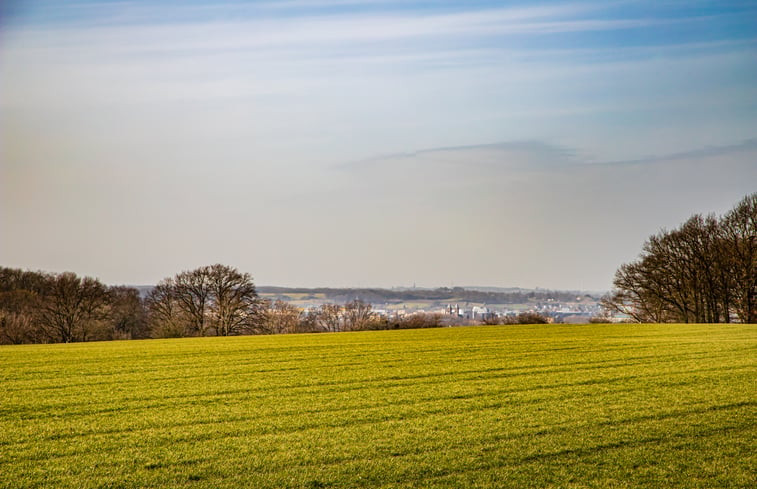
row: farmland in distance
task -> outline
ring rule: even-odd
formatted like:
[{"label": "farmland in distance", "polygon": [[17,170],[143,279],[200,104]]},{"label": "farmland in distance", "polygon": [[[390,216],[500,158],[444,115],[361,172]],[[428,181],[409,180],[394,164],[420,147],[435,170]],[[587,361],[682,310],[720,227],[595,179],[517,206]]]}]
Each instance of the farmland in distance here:
[{"label": "farmland in distance", "polygon": [[147,487],[230,488],[467,487],[599,487],[744,488],[757,486],[757,326],[731,325],[680,325],[498,326],[324,334],[136,341],[0,347],[0,487],[138,488]]}]

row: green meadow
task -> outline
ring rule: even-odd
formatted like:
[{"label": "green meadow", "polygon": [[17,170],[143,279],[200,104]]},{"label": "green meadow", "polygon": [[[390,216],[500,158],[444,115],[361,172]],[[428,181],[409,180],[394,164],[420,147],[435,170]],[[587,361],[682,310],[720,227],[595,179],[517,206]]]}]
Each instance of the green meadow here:
[{"label": "green meadow", "polygon": [[143,487],[248,488],[496,488],[503,487],[752,488],[757,486],[757,327],[745,325],[546,325],[475,327],[326,334],[160,340],[0,347],[0,488],[139,488]]}]

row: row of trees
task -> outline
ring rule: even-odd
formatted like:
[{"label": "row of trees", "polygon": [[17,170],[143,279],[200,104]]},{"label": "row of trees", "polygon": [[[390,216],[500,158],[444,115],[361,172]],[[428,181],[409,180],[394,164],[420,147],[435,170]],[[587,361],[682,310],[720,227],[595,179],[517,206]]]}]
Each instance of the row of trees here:
[{"label": "row of trees", "polygon": [[551,320],[549,318],[537,312],[531,311],[527,311],[511,316],[490,316],[483,320],[483,323],[489,325],[504,325],[527,324],[548,324]]},{"label": "row of trees", "polygon": [[139,338],[149,336],[146,312],[138,290],[128,287],[107,287],[95,278],[80,277],[73,273],[53,274],[6,268],[0,268],[0,343],[70,342],[103,339]]},{"label": "row of trees", "polygon": [[[325,304],[313,310],[302,311],[283,301],[261,301],[250,275],[224,265],[212,265],[181,273],[162,281],[143,299],[137,289],[129,287],[110,287],[91,277],[80,277],[73,273],[52,274],[0,267],[0,343],[66,342],[133,338],[341,331],[442,326],[443,322],[439,315],[419,315],[393,320],[377,316],[368,304],[357,299],[344,305]],[[639,322],[757,322],[757,197],[757,192],[745,198],[723,217],[694,215],[676,230],[660,232],[648,239],[638,260],[621,266],[615,275],[613,291],[602,300],[606,311],[625,314]],[[542,322],[541,317],[522,317],[511,322]]]},{"label": "row of trees", "polygon": [[110,287],[91,277],[80,277],[70,272],[55,274],[0,267],[0,344],[95,341],[101,340],[196,336],[224,336],[246,334],[269,334],[350,331],[401,328],[439,327],[443,325],[441,316],[432,314],[415,315],[392,320],[378,316],[369,304],[356,299],[342,306],[328,303],[311,310],[303,311],[284,301],[267,301],[260,298],[250,275],[224,265],[211,265],[180,273],[163,280],[143,299],[136,287]]},{"label": "row of trees", "polygon": [[418,313],[396,318],[389,318],[378,315],[373,310],[371,305],[360,300],[356,299],[342,306],[334,303],[325,303],[313,309],[303,311],[286,302],[278,300],[269,304],[264,319],[262,333],[267,334],[352,331],[394,329],[410,329],[442,327],[448,324],[440,314],[430,313]]},{"label": "row of trees", "polygon": [[648,239],[638,260],[621,266],[615,274],[613,292],[603,299],[603,306],[609,311],[625,314],[639,322],[677,322],[718,323],[736,320],[746,323],[757,323],[757,193],[746,197],[722,217],[694,215],[678,228],[671,231],[664,230]]}]

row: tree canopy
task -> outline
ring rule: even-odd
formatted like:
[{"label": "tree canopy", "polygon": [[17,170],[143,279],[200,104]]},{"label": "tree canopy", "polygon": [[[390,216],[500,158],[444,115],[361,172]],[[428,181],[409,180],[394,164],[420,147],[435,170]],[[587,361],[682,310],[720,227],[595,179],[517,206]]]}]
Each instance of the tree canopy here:
[{"label": "tree canopy", "polygon": [[622,265],[615,274],[613,292],[602,300],[607,309],[625,314],[639,322],[679,322],[718,323],[736,320],[746,323],[757,323],[757,192],[746,197],[722,217],[694,215],[679,227],[670,231],[664,230],[652,236],[644,243],[640,256],[636,261]]}]

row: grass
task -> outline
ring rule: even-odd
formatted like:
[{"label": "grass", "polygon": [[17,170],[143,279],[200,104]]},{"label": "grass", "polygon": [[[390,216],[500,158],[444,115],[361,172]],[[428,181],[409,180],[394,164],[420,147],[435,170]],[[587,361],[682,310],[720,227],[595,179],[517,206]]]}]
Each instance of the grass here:
[{"label": "grass", "polygon": [[550,325],[459,328],[264,337],[213,338],[0,347],[0,488],[57,487],[96,488],[181,487],[328,488],[367,487],[397,488],[596,487],[747,488],[757,486],[757,327],[740,325],[620,325],[554,326]]}]

